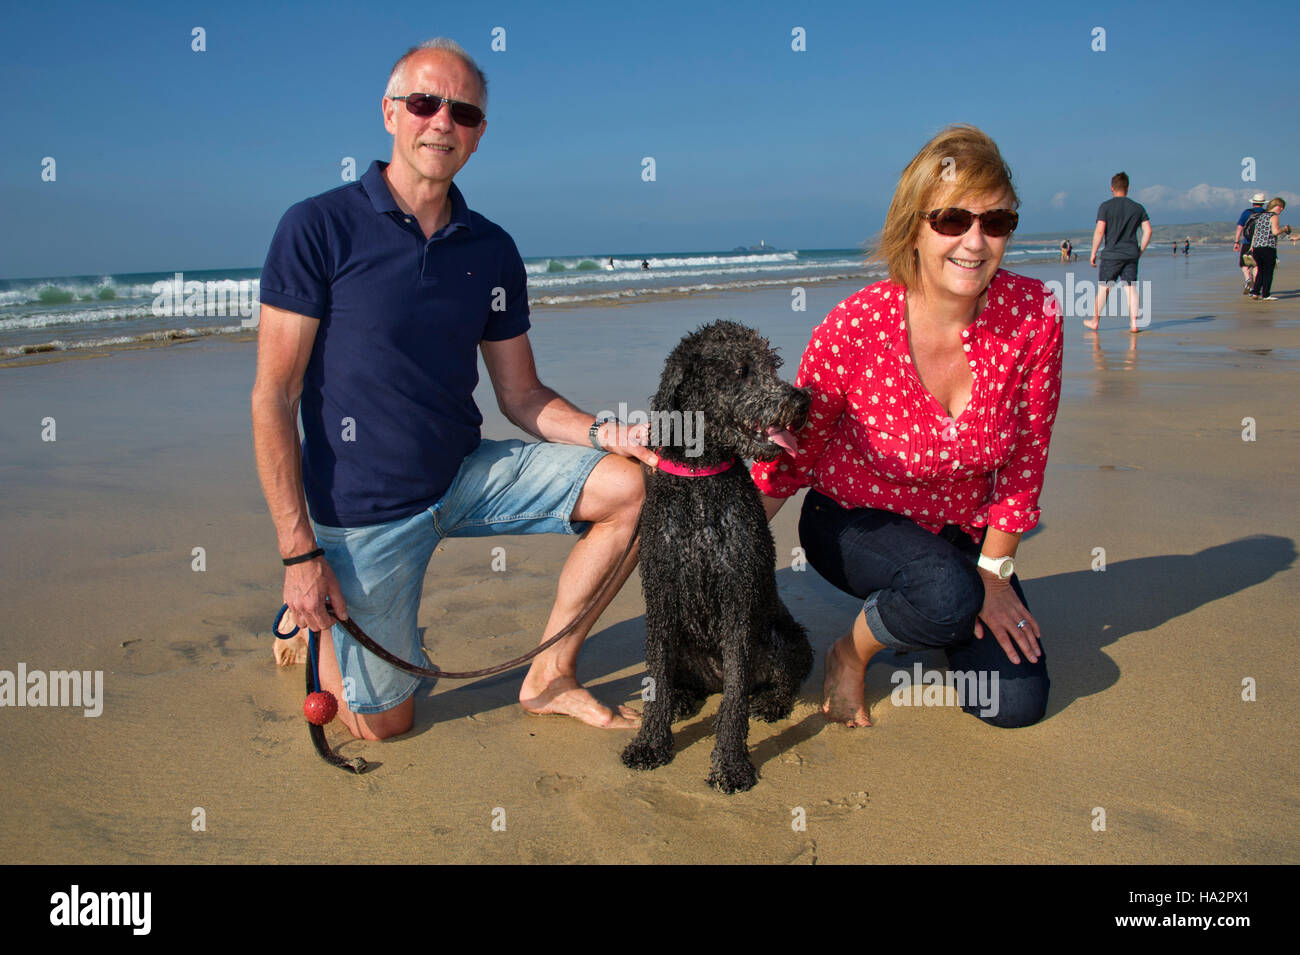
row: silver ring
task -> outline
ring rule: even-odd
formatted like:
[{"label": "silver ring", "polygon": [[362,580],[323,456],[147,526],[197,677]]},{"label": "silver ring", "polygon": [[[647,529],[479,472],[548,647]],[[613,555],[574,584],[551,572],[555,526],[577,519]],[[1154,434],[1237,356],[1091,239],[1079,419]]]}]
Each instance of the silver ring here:
[{"label": "silver ring", "polygon": [[1025,619],[1021,619],[1016,626],[1017,626],[1017,629],[1023,629],[1027,622]]}]

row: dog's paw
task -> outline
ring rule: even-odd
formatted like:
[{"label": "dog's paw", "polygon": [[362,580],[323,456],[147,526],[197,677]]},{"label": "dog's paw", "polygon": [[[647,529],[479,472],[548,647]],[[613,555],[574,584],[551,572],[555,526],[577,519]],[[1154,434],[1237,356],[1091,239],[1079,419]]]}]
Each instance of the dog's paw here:
[{"label": "dog's paw", "polygon": [[655,746],[647,742],[637,739],[624,748],[621,758],[624,764],[630,768],[640,770],[651,770],[669,763],[673,757],[671,742],[666,746]]},{"label": "dog's paw", "polygon": [[689,696],[682,694],[675,694],[673,705],[673,712],[672,721],[676,722],[694,717],[701,709],[705,701],[704,697]]},{"label": "dog's paw", "polygon": [[714,788],[726,794],[732,794],[750,789],[757,784],[758,772],[748,759],[744,759],[726,763],[720,766],[715,766],[708,777],[708,783]]}]

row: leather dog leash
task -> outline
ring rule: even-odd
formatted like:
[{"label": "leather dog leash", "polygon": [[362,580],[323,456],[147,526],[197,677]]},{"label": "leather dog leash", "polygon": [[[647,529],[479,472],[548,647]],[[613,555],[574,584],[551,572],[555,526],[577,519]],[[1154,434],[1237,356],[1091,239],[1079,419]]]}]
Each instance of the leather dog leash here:
[{"label": "leather dog leash", "polygon": [[[568,625],[532,650],[510,661],[476,670],[459,672],[444,671],[435,666],[425,667],[410,663],[378,644],[352,619],[340,620],[327,600],[326,610],[361,646],[389,664],[405,672],[424,677],[451,679],[473,679],[503,672],[529,661],[567,636],[586,618],[607,594],[639,539],[639,529],[633,533],[624,551],[602,582],[600,587]],[[316,751],[326,762],[357,774],[364,773],[369,766],[361,757],[347,759],[333,752],[325,738],[323,726],[309,722],[309,732]],[[309,663],[306,676],[306,687],[308,694],[319,691],[317,631],[308,630]]]}]

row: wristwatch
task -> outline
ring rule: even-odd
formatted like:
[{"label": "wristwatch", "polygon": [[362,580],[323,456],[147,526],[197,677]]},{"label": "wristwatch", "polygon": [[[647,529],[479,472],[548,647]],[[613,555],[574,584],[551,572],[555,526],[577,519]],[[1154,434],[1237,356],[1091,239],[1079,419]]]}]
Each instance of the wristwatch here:
[{"label": "wristwatch", "polygon": [[599,443],[598,433],[601,426],[605,423],[620,420],[615,416],[607,416],[597,418],[590,427],[588,434],[590,442],[595,450],[602,451],[608,450]]},{"label": "wristwatch", "polygon": [[1010,557],[991,557],[981,554],[977,563],[980,568],[996,575],[999,579],[1006,580],[1010,578],[1015,571],[1014,560]]}]

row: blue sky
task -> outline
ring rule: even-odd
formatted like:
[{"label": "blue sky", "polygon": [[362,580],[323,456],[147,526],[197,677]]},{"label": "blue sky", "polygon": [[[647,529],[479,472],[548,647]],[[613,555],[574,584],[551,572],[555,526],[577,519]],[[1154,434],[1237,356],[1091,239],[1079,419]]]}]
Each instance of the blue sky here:
[{"label": "blue sky", "polygon": [[[1017,179],[1024,232],[1088,230],[1113,173],[1124,168],[1156,224],[1235,218],[1247,193],[1300,194],[1300,135],[1296,131],[1300,16],[1293,0],[1230,7],[1222,3],[804,3],[414,3],[98,3],[53,1],[9,6],[0,46],[0,277],[260,266],[279,215],[294,201],[339,185],[342,158],[355,157],[359,173],[392,150],[378,111],[391,62],[408,46],[435,35],[451,36],[479,60],[492,82],[488,129],[479,150],[457,179],[473,207],[512,232],[524,256],[726,249],[763,240],[785,248],[852,247],[878,230],[900,170],[931,134],[950,122],[972,122],[996,138]],[[1269,66],[1250,77],[1240,55],[1252,43]],[[656,159],[656,182],[641,181],[641,159]],[[192,28],[206,30],[206,52],[191,50]],[[793,28],[806,30],[806,52],[791,50]],[[56,181],[40,179],[45,156],[55,158]],[[1253,157],[1257,182],[1242,181],[1243,158]],[[490,49],[496,27],[505,28],[505,52]],[[1105,29],[1105,51],[1093,51],[1095,27]]]}]

